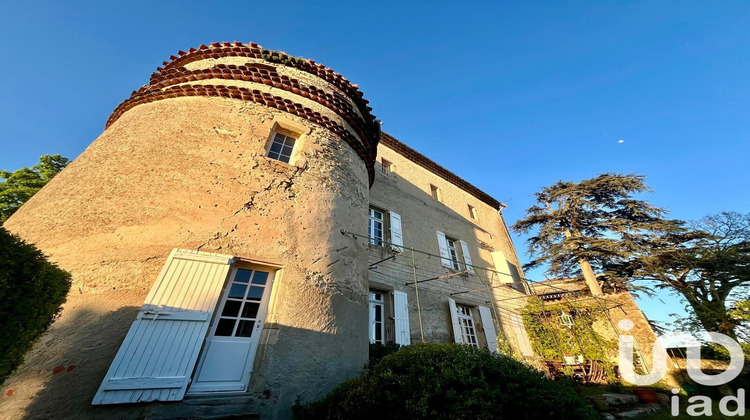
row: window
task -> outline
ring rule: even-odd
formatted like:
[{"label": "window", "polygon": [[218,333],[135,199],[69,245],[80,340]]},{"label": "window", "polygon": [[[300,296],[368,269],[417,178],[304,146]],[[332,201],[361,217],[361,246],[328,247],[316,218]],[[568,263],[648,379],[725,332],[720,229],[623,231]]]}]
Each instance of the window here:
[{"label": "window", "polygon": [[369,335],[370,343],[374,343],[385,344],[385,293],[371,290],[369,299],[370,319]]},{"label": "window", "polygon": [[478,347],[478,343],[473,320],[471,313],[471,309],[469,307],[461,305],[456,305],[457,313],[457,317],[460,329],[462,343]]},{"label": "window", "polygon": [[391,172],[392,166],[391,162],[383,158],[381,158],[381,173],[384,175],[389,175]]},{"label": "window", "polygon": [[468,205],[469,212],[471,219],[478,220],[478,216],[477,213],[476,208],[471,205]]},{"label": "window", "polygon": [[383,241],[385,241],[384,230],[384,212],[370,207],[369,211],[368,234],[369,239],[369,243],[374,245],[381,246],[383,245]]},{"label": "window", "polygon": [[214,336],[237,337],[251,337],[254,325],[258,320],[259,309],[268,278],[268,272],[245,269],[237,269],[229,287],[227,296],[220,313],[220,317],[215,327]]},{"label": "window", "polygon": [[439,187],[438,187],[434,185],[430,184],[431,192],[432,197],[436,200],[442,202],[442,194]]},{"label": "window", "polygon": [[[448,237],[442,231],[436,231],[440,256],[440,261],[442,266],[455,270],[464,270],[469,272],[469,274],[474,274],[474,270],[472,261],[469,250],[468,244],[464,241]],[[458,246],[460,246],[463,262],[459,264],[459,255]]]},{"label": "window", "polygon": [[450,256],[450,260],[451,268],[455,269],[459,269],[458,256],[455,240],[450,238],[446,238],[448,250]]},{"label": "window", "polygon": [[267,157],[287,163],[289,163],[292,154],[296,139],[288,135],[276,132],[273,139],[268,152]]}]

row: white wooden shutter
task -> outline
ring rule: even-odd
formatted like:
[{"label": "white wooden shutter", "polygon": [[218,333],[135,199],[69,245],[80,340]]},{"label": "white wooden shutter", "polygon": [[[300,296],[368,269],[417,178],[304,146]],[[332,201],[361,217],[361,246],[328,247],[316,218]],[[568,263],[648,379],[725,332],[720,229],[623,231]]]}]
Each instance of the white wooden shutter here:
[{"label": "white wooden shutter", "polygon": [[462,253],[466,269],[469,273],[474,274],[475,272],[473,267],[472,266],[472,262],[468,246],[466,242],[462,240],[459,241],[462,251]]},{"label": "white wooden shutter", "polygon": [[375,343],[375,327],[376,309],[373,303],[369,303],[369,340],[371,344]]},{"label": "white wooden shutter", "polygon": [[392,249],[397,252],[403,252],[403,243],[402,226],[401,217],[398,213],[390,212],[390,226]]},{"label": "white wooden shutter", "polygon": [[410,338],[409,313],[407,294],[401,291],[394,291],[394,307],[395,329],[395,340],[396,344],[405,345],[411,345]]},{"label": "white wooden shutter", "polygon": [[497,337],[497,333],[494,325],[493,320],[490,309],[487,307],[482,306],[478,306],[480,317],[485,333],[488,349],[492,352],[496,352],[498,348]]},{"label": "white wooden shutter", "polygon": [[502,251],[496,251],[491,253],[495,269],[498,273],[498,277],[501,283],[513,283],[514,279],[513,279],[506,259]]},{"label": "white wooden shutter", "polygon": [[437,236],[439,248],[439,252],[441,257],[441,265],[445,267],[452,268],[453,266],[451,260],[446,237],[444,233],[440,231],[437,231]]},{"label": "white wooden shutter", "polygon": [[449,303],[450,313],[453,331],[455,343],[463,343],[462,334],[460,329],[460,325],[458,321],[457,312],[457,308],[455,300],[449,298]]},{"label": "white wooden shutter", "polygon": [[519,314],[511,313],[510,316],[511,324],[514,330],[515,335],[522,355],[525,356],[534,356],[527,333],[522,318]]},{"label": "white wooden shutter", "polygon": [[163,267],[113,361],[93,401],[93,405],[158,401],[177,401],[183,398],[218,301],[233,260],[233,256],[186,250],[174,249]]}]

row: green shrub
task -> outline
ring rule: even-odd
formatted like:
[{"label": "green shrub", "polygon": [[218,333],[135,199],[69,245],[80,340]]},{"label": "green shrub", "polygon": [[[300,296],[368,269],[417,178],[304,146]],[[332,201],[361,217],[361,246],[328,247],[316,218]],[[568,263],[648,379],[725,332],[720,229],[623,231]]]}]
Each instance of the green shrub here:
[{"label": "green shrub", "polygon": [[488,419],[514,418],[535,419],[599,419],[598,415],[590,408],[582,396],[578,395],[569,381],[547,381],[542,373],[521,363],[510,357],[462,345],[418,344],[404,347],[395,353],[385,357],[365,374],[343,383],[322,400],[304,406],[296,405],[295,413],[299,419]]},{"label": "green shrub", "polygon": [[0,227],[0,329],[0,385],[22,361],[24,354],[44,330],[50,325],[60,308],[70,287],[70,275],[48,261],[41,251]]},{"label": "green shrub", "polygon": [[394,353],[398,351],[401,347],[401,345],[393,343],[382,344],[378,343],[371,343],[369,346],[369,358],[368,367],[371,368],[381,361],[384,357]]}]

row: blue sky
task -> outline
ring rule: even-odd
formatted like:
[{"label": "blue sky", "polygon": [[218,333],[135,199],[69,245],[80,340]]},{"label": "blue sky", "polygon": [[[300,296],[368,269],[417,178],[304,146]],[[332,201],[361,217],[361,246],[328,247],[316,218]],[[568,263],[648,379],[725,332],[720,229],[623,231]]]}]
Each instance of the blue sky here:
[{"label": "blue sky", "polygon": [[[0,71],[0,168],[10,170],[34,164],[40,155],[58,153],[74,158],[99,135],[110,112],[134,90],[146,83],[155,68],[176,51],[215,41],[249,41],[326,64],[361,86],[386,131],[442,164],[510,206],[503,212],[510,225],[521,217],[538,189],[561,179],[577,181],[610,171],[643,174],[655,192],[641,197],[670,210],[674,218],[690,219],[725,210],[750,212],[750,135],[750,4],[743,1],[600,1],[478,2],[468,6],[453,2],[235,2],[139,2],[5,2],[0,15],[0,38],[6,50]],[[665,303],[644,300],[643,309],[652,319],[667,320],[667,313],[680,312],[682,304],[671,298]],[[515,238],[517,249],[524,251],[523,238]]]}]

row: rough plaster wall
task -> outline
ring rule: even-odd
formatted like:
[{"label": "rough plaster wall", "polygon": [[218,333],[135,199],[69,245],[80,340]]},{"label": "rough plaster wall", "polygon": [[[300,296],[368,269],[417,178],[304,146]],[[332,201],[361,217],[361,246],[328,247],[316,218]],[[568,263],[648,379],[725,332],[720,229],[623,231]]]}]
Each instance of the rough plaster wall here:
[{"label": "rough plaster wall", "polygon": [[[387,176],[377,172],[375,183],[371,190],[371,202],[397,212],[404,217],[404,240],[407,245],[436,254],[439,252],[434,230],[442,230],[445,234],[468,242],[474,265],[494,267],[491,251],[503,251],[510,262],[516,264],[520,272],[520,265],[506,228],[497,210],[439,176],[416,164],[392,149],[380,144],[378,148],[378,161],[384,158],[392,163],[392,173]],[[427,221],[434,228],[424,230],[410,229],[405,218],[409,216]],[[442,203],[435,200],[431,196],[430,183],[440,188],[442,195]],[[469,203],[477,209],[478,220],[470,219],[468,207]],[[401,205],[408,205],[408,210],[417,212],[398,212]],[[425,217],[420,216],[425,211]],[[428,234],[431,229],[433,234]]]},{"label": "rough plaster wall", "polygon": [[[518,264],[512,244],[497,210],[382,144],[378,148],[378,161],[384,158],[392,163],[392,172],[388,176],[376,171],[375,181],[370,192],[370,204],[401,215],[404,245],[439,256],[436,230],[443,231],[446,235],[467,242],[473,265],[495,269],[491,255],[492,251],[502,250],[511,261]],[[493,291],[483,291],[454,295],[450,294],[486,288],[491,278],[481,272],[477,275],[460,275],[418,284],[420,307],[418,311],[416,301],[417,287],[405,283],[415,281],[411,270],[411,254],[407,253],[394,260],[378,264],[378,269],[370,271],[370,281],[391,286],[395,290],[407,292],[409,304],[409,316],[412,342],[421,342],[420,314],[425,341],[442,343],[454,341],[448,302],[449,298],[470,306],[486,306],[492,309],[494,318],[499,313],[501,321],[496,327],[498,333],[504,331],[512,336],[512,329],[505,328],[502,309],[495,305]],[[441,266],[439,257],[430,257],[417,253],[416,258],[418,278],[422,279],[449,274],[455,271]],[[369,260],[371,264],[389,256],[388,250],[381,247],[371,246]],[[441,188],[443,202],[436,201],[430,194],[430,183]],[[480,339],[484,341],[484,331],[477,312],[473,316]],[[467,203],[477,208],[479,220],[470,219]],[[519,292],[508,288],[502,296],[523,296]],[[354,231],[363,235],[367,234],[367,224]]]},{"label": "rough plaster wall", "polygon": [[[604,307],[611,307],[615,304],[620,304],[621,308],[614,308],[608,310],[610,320],[603,320],[594,324],[594,329],[605,338],[616,341],[618,340],[618,333],[630,335],[634,336],[635,340],[640,347],[641,351],[649,370],[653,367],[652,349],[656,339],[656,336],[647,319],[629,292],[621,292],[614,294],[608,294],[602,297],[608,301],[601,302]],[[624,319],[628,319],[634,323],[634,327],[629,331],[619,331],[618,323]]]},{"label": "rough plaster wall", "polygon": [[[366,260],[362,251],[338,230],[353,230],[365,225],[368,194],[366,168],[354,151],[328,131],[293,116],[255,104],[217,98],[178,98],[142,105],[127,112],[69,166],[16,213],[4,226],[41,248],[75,277],[73,287],[60,319],[30,351],[22,368],[5,383],[0,408],[6,418],[33,416],[117,418],[146,412],[152,405],[90,408],[90,401],[145,296],[172,247],[218,252],[284,264],[282,278],[274,287],[278,298],[270,304],[268,330],[279,331],[260,345],[251,389],[272,400],[264,409],[283,418],[297,394],[316,399],[340,381],[357,373],[367,359]],[[265,147],[275,117],[282,117],[311,128],[291,166],[265,158]],[[73,365],[75,369],[52,375],[55,367]]]}]

